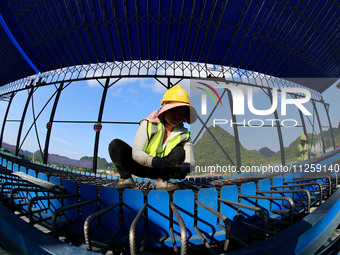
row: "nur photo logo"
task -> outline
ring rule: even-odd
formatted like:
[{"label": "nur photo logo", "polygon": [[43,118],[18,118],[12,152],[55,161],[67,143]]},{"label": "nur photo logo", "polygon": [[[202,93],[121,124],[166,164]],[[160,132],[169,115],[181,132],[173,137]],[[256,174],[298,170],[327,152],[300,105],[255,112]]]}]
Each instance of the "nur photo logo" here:
[{"label": "nur photo logo", "polygon": [[[308,109],[303,105],[309,102],[311,98],[311,94],[309,90],[304,88],[290,87],[284,87],[279,90],[276,88],[271,88],[271,98],[269,108],[267,105],[266,109],[257,109],[254,105],[254,88],[249,86],[246,90],[239,86],[223,83],[208,84],[205,82],[197,82],[195,87],[202,92],[200,95],[200,112],[203,117],[208,114],[208,98],[213,101],[215,106],[219,104],[223,106],[221,94],[217,91],[228,90],[231,95],[232,101],[232,115],[244,116],[246,108],[252,114],[258,116],[267,116],[273,114],[276,110],[282,116],[287,116],[287,106],[290,105],[295,107],[305,115],[308,116],[312,115]],[[260,127],[266,125],[270,125],[274,127],[276,122],[280,122],[281,126],[286,127],[293,127],[298,125],[297,120],[293,119],[261,119],[239,120],[238,123],[233,123],[233,121],[222,118],[213,119],[214,126],[230,123],[231,126],[235,124],[253,127]],[[298,97],[294,98],[290,95],[299,95]]]},{"label": "nur photo logo", "polygon": [[[202,115],[206,115],[207,113],[207,94],[210,96],[216,105],[217,103],[214,97],[209,90],[206,89],[201,87],[196,87],[196,88],[201,90],[205,92],[206,94],[202,94],[201,97],[201,113]],[[222,106],[222,102],[220,97],[216,90],[211,86],[202,82],[197,82],[200,84],[206,87],[212,91],[217,97],[221,106]]]}]

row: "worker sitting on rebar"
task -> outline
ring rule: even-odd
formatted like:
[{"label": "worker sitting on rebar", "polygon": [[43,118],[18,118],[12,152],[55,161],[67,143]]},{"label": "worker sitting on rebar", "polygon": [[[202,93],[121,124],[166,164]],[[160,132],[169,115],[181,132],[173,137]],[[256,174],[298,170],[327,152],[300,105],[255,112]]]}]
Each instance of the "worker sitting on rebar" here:
[{"label": "worker sitting on rebar", "polygon": [[187,92],[178,84],[166,91],[161,102],[161,108],[155,111],[142,121],[138,129],[133,143],[132,148],[123,141],[116,139],[111,142],[109,146],[109,154],[119,173],[121,178],[118,183],[117,188],[132,188],[136,186],[131,174],[141,177],[147,177],[151,179],[157,179],[156,184],[156,189],[162,189],[170,191],[179,188],[176,184],[169,182],[169,179],[184,179],[194,166],[193,146],[190,137],[190,133],[183,125],[184,120],[190,124],[197,120],[197,115],[196,111],[190,102]]}]

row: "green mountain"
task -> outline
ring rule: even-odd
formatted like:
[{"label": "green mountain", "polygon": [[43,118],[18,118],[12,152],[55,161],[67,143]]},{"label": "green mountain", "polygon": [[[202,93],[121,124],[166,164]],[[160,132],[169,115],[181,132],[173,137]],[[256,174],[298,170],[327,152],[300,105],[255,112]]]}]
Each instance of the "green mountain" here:
[{"label": "green mountain", "polygon": [[34,152],[33,156],[34,154],[34,159],[36,160],[40,160],[38,159],[42,160],[43,158],[42,154],[41,154],[40,150],[38,150],[35,152]]},{"label": "green mountain", "polygon": [[[102,158],[98,157],[97,162],[97,169],[107,170],[109,168],[107,167],[112,167],[112,164],[109,164],[105,158]],[[93,159],[93,157],[91,157],[85,156],[80,159],[81,160],[88,160],[92,161]]]},{"label": "green mountain", "polygon": [[275,152],[268,148],[268,147],[264,147],[260,149],[259,152],[260,154],[266,157],[271,157],[276,154],[275,153]]},{"label": "green mountain", "polygon": [[[299,154],[298,149],[298,145],[300,142],[300,137],[297,137],[289,146],[284,148],[285,154],[285,158],[286,164],[297,162]],[[307,133],[308,140],[310,145],[313,144],[319,143],[321,141],[321,137],[319,136],[313,135],[309,133],[308,135]],[[275,161],[280,160],[281,156],[281,152],[279,151],[274,154],[272,158],[272,159],[277,160]]]},{"label": "green mountain", "polygon": [[[202,137],[194,146],[194,152],[196,164],[198,166],[214,166],[218,165],[223,166],[236,165],[237,161],[236,155],[235,142],[234,137],[226,131],[220,127],[217,126],[215,127],[210,126],[209,130],[213,135],[216,139],[213,138],[207,130]],[[275,163],[280,163],[280,161],[274,162],[271,158],[270,163],[267,156],[263,156],[258,151],[248,150],[240,144],[241,160],[243,166],[258,166],[262,164]],[[226,156],[224,152],[228,155],[230,159]]]},{"label": "green mountain", "polygon": [[[217,165],[222,166],[237,165],[235,141],[233,136],[220,127],[216,126],[217,127],[208,127],[211,134],[206,130],[201,139],[194,145],[194,152],[196,164],[198,166],[215,166]],[[258,151],[254,150],[248,150],[240,144],[241,160],[241,165],[244,166],[276,165],[281,165],[281,151],[275,152],[266,147],[263,148]],[[286,164],[296,162],[298,158],[298,150],[297,148],[300,141],[300,137],[297,137],[289,146],[284,148]],[[316,135],[308,134],[309,144],[315,144],[320,142],[321,137]],[[323,133],[325,140],[328,139],[327,133]],[[216,139],[211,136],[212,133]],[[224,154],[228,154],[229,158]]]}]

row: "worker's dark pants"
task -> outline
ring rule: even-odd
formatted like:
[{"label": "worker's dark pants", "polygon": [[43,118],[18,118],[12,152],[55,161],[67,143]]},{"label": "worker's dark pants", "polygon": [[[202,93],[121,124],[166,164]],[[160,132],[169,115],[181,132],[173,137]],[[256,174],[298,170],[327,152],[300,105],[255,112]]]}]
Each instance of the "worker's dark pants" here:
[{"label": "worker's dark pants", "polygon": [[[152,179],[156,179],[160,178],[164,180],[169,180],[170,178],[181,179],[185,178],[187,172],[184,174],[180,167],[172,167],[171,171],[165,172],[161,172],[154,168],[144,166],[140,164],[133,160],[132,155],[132,148],[127,144],[123,141],[119,139],[114,139],[109,145],[109,153],[113,163],[114,163],[122,179],[126,179],[132,176],[131,174],[141,177],[146,177]],[[171,163],[175,165],[179,165],[183,164],[185,157],[185,152],[182,146],[176,146],[166,157]]]}]

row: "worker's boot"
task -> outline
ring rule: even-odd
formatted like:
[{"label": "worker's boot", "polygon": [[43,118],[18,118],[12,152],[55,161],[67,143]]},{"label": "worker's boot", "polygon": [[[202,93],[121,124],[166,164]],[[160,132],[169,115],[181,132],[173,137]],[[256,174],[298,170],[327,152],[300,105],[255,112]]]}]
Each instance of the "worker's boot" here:
[{"label": "worker's boot", "polygon": [[156,183],[156,189],[159,190],[164,190],[171,191],[179,189],[178,185],[171,182],[162,180],[158,180]]},{"label": "worker's boot", "polygon": [[136,186],[133,178],[131,176],[130,178],[124,179],[121,178],[118,182],[118,184],[116,186],[117,189],[130,188],[135,188],[135,186]]}]

